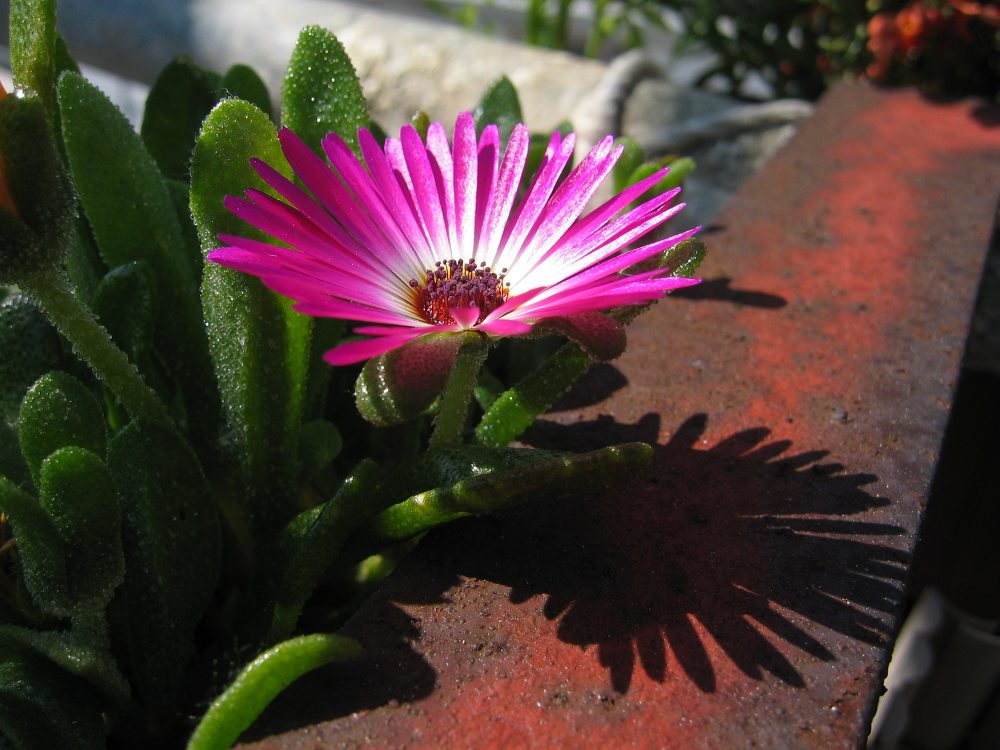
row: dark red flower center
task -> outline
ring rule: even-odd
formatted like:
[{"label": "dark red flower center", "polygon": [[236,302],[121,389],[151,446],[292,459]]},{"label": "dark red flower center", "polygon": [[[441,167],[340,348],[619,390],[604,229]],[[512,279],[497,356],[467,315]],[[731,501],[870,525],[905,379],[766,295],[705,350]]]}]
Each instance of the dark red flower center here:
[{"label": "dark red flower center", "polygon": [[507,269],[503,269],[499,275],[495,273],[483,262],[478,265],[471,259],[467,262],[459,260],[438,261],[434,269],[426,269],[423,282],[411,278],[409,285],[415,292],[414,303],[416,308],[427,321],[434,324],[455,324],[449,308],[476,307],[479,311],[477,324],[507,300],[509,295],[509,287],[503,283]]}]

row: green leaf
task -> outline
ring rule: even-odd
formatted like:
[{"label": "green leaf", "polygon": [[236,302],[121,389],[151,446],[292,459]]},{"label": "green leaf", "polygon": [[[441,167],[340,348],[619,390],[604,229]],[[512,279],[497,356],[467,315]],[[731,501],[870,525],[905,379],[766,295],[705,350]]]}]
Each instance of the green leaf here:
[{"label": "green leaf", "polygon": [[671,156],[664,159],[644,163],[634,169],[625,182],[625,187],[630,186],[648,177],[666,166],[670,166],[670,171],[638,200],[647,200],[677,187],[681,185],[684,179],[696,169],[696,162],[689,157],[678,158]]},{"label": "green leaf", "polygon": [[32,481],[29,469],[21,452],[18,436],[16,430],[5,422],[0,420],[0,476],[4,476],[20,489],[28,490],[32,489]]},{"label": "green leaf", "polygon": [[371,517],[376,510],[374,504],[380,476],[377,465],[372,460],[364,460],[344,482],[334,497],[327,502],[296,517],[283,532],[279,547],[285,560],[278,582],[270,631],[267,640],[271,642],[285,638],[293,632],[303,605],[327,574],[348,535]]},{"label": "green leaf", "polygon": [[106,645],[92,635],[75,631],[40,631],[29,628],[0,624],[0,641],[28,648],[45,657],[67,671],[87,681],[97,688],[114,704],[119,705],[127,701],[129,694],[128,683],[122,675]]},{"label": "green leaf", "polygon": [[99,700],[87,684],[37,653],[5,642],[0,648],[0,732],[14,750],[101,750],[105,748],[104,721]]},{"label": "green leaf", "polygon": [[18,427],[22,451],[37,486],[42,462],[55,451],[66,446],[79,446],[103,457],[106,447],[106,434],[104,413],[96,398],[82,383],[65,372],[49,372],[39,379],[28,392],[21,407]]},{"label": "green leaf", "polygon": [[196,228],[191,215],[190,202],[190,187],[187,181],[167,179],[166,183],[171,197],[184,240],[183,251],[184,258],[194,274],[196,278],[201,278],[203,273],[204,261]]},{"label": "green leaf", "polygon": [[[687,239],[629,270],[634,273],[662,268],[672,269],[669,275],[678,277],[689,278],[693,277],[708,251],[705,246],[699,239]],[[644,304],[618,307],[611,311],[610,315],[624,325],[628,324],[640,314],[654,305],[655,301]]]},{"label": "green leaf", "polygon": [[333,348],[340,342],[346,329],[346,321],[330,318],[318,318],[313,320],[313,327],[308,368],[306,404],[304,411],[305,415],[322,414],[330,379],[334,370],[321,356],[326,352]]},{"label": "green leaf", "polygon": [[545,361],[542,366],[523,378],[512,388],[498,397],[484,415],[475,431],[477,442],[487,446],[504,446],[514,440],[585,372],[593,361],[576,343],[566,343]]},{"label": "green leaf", "polygon": [[92,238],[89,224],[84,216],[78,215],[74,223],[73,231],[70,238],[69,248],[66,260],[66,270],[77,298],[86,305],[90,307],[98,285],[108,270],[102,259]]},{"label": "green leaf", "polygon": [[[548,358],[541,366],[518,381],[513,388],[503,393],[491,403],[476,429],[476,439],[480,444],[488,446],[503,446],[517,438],[526,429],[590,367],[591,357],[576,343],[568,342]],[[692,277],[705,255],[705,245],[698,240],[687,240],[674,246],[636,269],[670,268],[673,276]],[[611,312],[611,318],[626,326],[639,314],[650,307],[651,304],[617,308]]]},{"label": "green leaf", "polygon": [[297,637],[280,643],[258,656],[243,669],[233,682],[212,704],[196,728],[187,745],[187,750],[228,750],[277,695],[303,674],[331,662],[355,658],[361,653],[360,645],[351,638],[333,634],[315,634]]},{"label": "green leaf", "polygon": [[125,584],[120,591],[128,615],[124,636],[133,685],[152,711],[162,717],[172,714],[194,650],[194,632],[218,582],[220,562],[220,528],[216,506],[193,450],[177,432],[161,424],[139,420],[131,423],[108,446],[108,465],[122,504],[123,547],[126,567]]},{"label": "green leaf", "polygon": [[140,136],[165,177],[180,180],[188,180],[191,154],[203,120],[218,101],[219,76],[196,65],[189,58],[183,57],[169,62],[161,72],[150,90],[145,106]]},{"label": "green leaf", "polygon": [[217,398],[199,302],[198,280],[185,255],[184,238],[169,192],[159,169],[124,115],[101,92],[77,74],[64,73],[59,80],[58,91],[66,149],[76,187],[100,252],[110,269],[139,259],[148,262],[156,278],[160,313],[157,328],[157,343],[184,393],[196,435],[213,435],[217,427]]},{"label": "green leaf", "polygon": [[124,567],[121,536],[121,506],[108,469],[98,456],[82,448],[71,446],[56,451],[43,462],[40,474],[39,494],[40,504],[52,520],[64,546],[70,597],[82,608],[101,613],[124,578]]},{"label": "green leaf", "polygon": [[50,116],[39,97],[10,95],[0,100],[0,161],[16,214],[0,209],[0,283],[24,284],[33,275],[52,271],[63,263],[68,249],[73,225],[75,206],[69,180],[57,147],[50,122]]},{"label": "green leaf", "polygon": [[358,410],[365,419],[378,426],[389,426],[409,421],[428,409],[444,388],[454,367],[462,337],[452,334],[427,335],[404,346],[367,361],[358,377],[355,388],[355,399]]},{"label": "green leaf", "polygon": [[458,448],[429,452],[404,462],[384,479],[379,490],[379,502],[380,510],[431,489],[450,486],[469,478],[489,473],[515,470],[562,457],[563,453],[537,449],[509,448],[494,448],[478,446],[465,446]]},{"label": "green leaf", "polygon": [[480,103],[474,112],[474,118],[480,134],[487,124],[496,124],[499,130],[501,147],[506,143],[515,125],[524,121],[517,92],[513,84],[506,76],[502,76],[487,89]]},{"label": "green leaf", "polygon": [[65,551],[56,526],[35,499],[4,478],[0,476],[0,511],[8,516],[15,536],[25,584],[35,603],[45,612],[63,617],[71,613],[72,605],[68,591]]},{"label": "green leaf", "polygon": [[[573,131],[572,124],[566,121],[562,121],[553,133],[531,133],[529,139],[529,146],[524,168],[521,179],[521,190],[525,192],[529,188],[541,165],[553,134],[557,131],[564,137]],[[571,158],[565,166],[558,180],[562,181],[568,175],[572,168],[573,159]]]},{"label": "green leaf", "polygon": [[10,0],[10,32],[9,36],[11,72],[15,85],[25,87],[39,95],[50,113],[54,115],[56,34],[56,0]]},{"label": "green leaf", "polygon": [[614,189],[616,193],[620,192],[636,181],[630,178],[644,161],[644,149],[634,140],[627,137],[617,139],[616,146],[624,147],[622,154],[612,171]]},{"label": "green leaf", "polygon": [[[298,450],[297,443],[302,417],[310,349],[311,319],[292,311],[290,302],[267,290],[257,278],[208,262],[202,288],[203,307],[213,360],[233,443],[240,461],[257,526],[262,535],[268,535],[274,523],[287,523],[287,501],[290,496]],[[265,114],[251,104],[234,98],[222,101],[206,119],[193,155],[191,208],[205,252],[217,246],[216,234],[227,232],[266,241],[270,239],[230,214],[223,206],[223,197],[250,188],[268,189],[248,164],[251,157],[259,157],[290,177],[277,140],[275,127]]]},{"label": "green leaf", "polygon": [[13,422],[17,417],[23,397],[30,386],[43,374],[60,366],[61,350],[58,335],[41,310],[26,296],[17,293],[0,303],[0,372],[0,419],[6,422]]},{"label": "green leaf", "polygon": [[55,79],[57,80],[60,73],[64,71],[68,71],[80,73],[80,69],[77,63],[73,57],[64,39],[57,31],[55,37],[54,57],[55,69]]},{"label": "green leaf", "polygon": [[318,419],[306,423],[302,426],[299,447],[299,452],[302,478],[307,482],[329,465],[339,454],[343,445],[343,440],[340,432],[335,424],[326,420]]},{"label": "green leaf", "polygon": [[424,111],[420,110],[412,115],[410,123],[414,128],[422,140],[426,141],[427,133],[431,123],[429,115]]},{"label": "green leaf", "polygon": [[114,341],[140,369],[148,379],[148,367],[144,367],[153,347],[153,335],[157,311],[155,295],[156,287],[155,276],[149,264],[144,261],[135,261],[114,268],[102,279],[96,291],[92,307],[95,313]]},{"label": "green leaf", "polygon": [[476,475],[452,485],[428,490],[389,507],[358,531],[349,546],[350,559],[360,559],[389,544],[401,541],[458,518],[496,512],[531,500],[550,499],[575,496],[583,492],[592,492],[634,472],[652,459],[652,448],[644,443],[628,443],[578,455],[550,456],[542,461]]},{"label": "green leaf", "polygon": [[271,98],[265,83],[251,67],[241,64],[236,64],[229,68],[221,80],[219,88],[223,95],[236,97],[255,105],[270,118],[273,114]]},{"label": "green leaf", "polygon": [[332,33],[318,26],[307,26],[300,33],[284,80],[282,102],[282,122],[294,131],[318,153],[322,154],[320,144],[323,137],[332,130],[357,150],[356,130],[368,126],[369,118],[367,105],[354,67],[342,45]]}]

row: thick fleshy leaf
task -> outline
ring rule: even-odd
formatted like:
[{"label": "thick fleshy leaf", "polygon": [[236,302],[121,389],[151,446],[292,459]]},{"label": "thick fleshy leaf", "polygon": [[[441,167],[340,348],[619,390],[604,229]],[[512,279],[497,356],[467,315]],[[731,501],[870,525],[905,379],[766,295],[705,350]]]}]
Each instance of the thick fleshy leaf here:
[{"label": "thick fleshy leaf", "polygon": [[661,194],[680,186],[685,178],[696,169],[696,162],[688,156],[679,158],[672,156],[666,158],[644,163],[635,168],[625,181],[624,188],[635,184],[657,172],[667,165],[671,170],[645,195],[645,199]]},{"label": "thick fleshy leaf", "polygon": [[[592,359],[577,343],[566,343],[538,368],[518,381],[513,388],[503,393],[491,403],[476,430],[476,438],[479,443],[489,446],[503,446],[515,439],[563,394],[590,366]],[[670,276],[691,278],[707,253],[704,244],[696,239],[687,239],[637,267],[636,271],[647,271],[659,268],[670,268]],[[643,305],[633,305],[614,309],[611,315],[619,324],[626,325],[642,312],[650,307],[651,303]]]},{"label": "thick fleshy leaf", "polygon": [[135,261],[112,269],[101,281],[96,291],[93,304],[93,310],[114,341],[139,368],[148,378],[148,368],[144,367],[154,344],[154,328],[157,315],[155,294],[156,284],[152,268],[144,261]]},{"label": "thick fleshy leaf", "polygon": [[333,634],[315,634],[297,637],[280,643],[258,656],[244,668],[229,687],[213,702],[195,730],[187,746],[187,750],[228,750],[276,696],[303,674],[331,662],[354,658],[361,653],[359,644],[351,638]]},{"label": "thick fleshy leaf", "polygon": [[[311,319],[291,310],[289,301],[270,292],[258,280],[215,264],[206,264],[202,290],[203,307],[212,356],[234,445],[241,464],[256,524],[261,534],[269,534],[274,522],[286,523],[286,500],[290,496],[309,365]],[[237,99],[223,100],[208,116],[197,141],[192,164],[191,208],[205,253],[218,245],[217,233],[246,231],[242,222],[223,207],[223,197],[250,188],[268,189],[249,165],[251,157],[259,157],[290,174],[279,147],[275,127],[265,114],[251,104]]]},{"label": "thick fleshy leaf", "polygon": [[16,294],[0,303],[0,372],[0,419],[11,424],[17,417],[22,400],[29,387],[43,374],[60,366],[61,350],[58,335],[41,310],[27,296]]},{"label": "thick fleshy leaf", "polygon": [[345,559],[360,559],[391,543],[399,542],[457,518],[496,512],[531,500],[553,499],[597,490],[647,464],[652,459],[652,448],[644,443],[628,443],[578,455],[549,456],[538,462],[476,475],[452,485],[428,490],[387,508],[357,532],[345,553]]},{"label": "thick fleshy leaf", "polygon": [[[706,255],[707,249],[703,242],[695,238],[691,238],[679,243],[631,270],[637,273],[661,268],[670,269],[670,277],[692,278]],[[646,304],[620,307],[612,310],[611,315],[625,326],[655,303],[651,302]]]},{"label": "thick fleshy leaf", "polygon": [[56,526],[39,504],[37,500],[4,478],[0,476],[0,513],[7,515],[16,539],[20,564],[26,586],[37,606],[45,612],[59,616],[68,616],[72,610],[72,604],[69,594],[64,546]]},{"label": "thick fleshy leaf", "polygon": [[119,705],[128,699],[129,688],[105,642],[96,636],[78,631],[40,631],[28,628],[0,624],[0,641],[28,648],[47,658],[65,670],[85,680],[99,689],[108,700]]},{"label": "thick fleshy leaf", "polygon": [[18,426],[22,452],[38,486],[41,463],[58,449],[68,446],[80,446],[102,457],[106,453],[106,423],[103,411],[95,396],[79,381],[65,372],[49,372],[39,379],[28,392],[21,407]]},{"label": "thick fleshy leaf", "polygon": [[167,179],[166,183],[171,197],[184,240],[183,254],[196,277],[200,279],[203,273],[204,262],[197,230],[192,219],[190,207],[190,184],[186,181]]},{"label": "thick fleshy leaf", "polygon": [[189,165],[196,138],[204,119],[217,102],[220,83],[220,76],[196,65],[188,58],[182,57],[172,61],[165,66],[151,88],[146,100],[140,136],[165,177],[180,180],[189,180]]},{"label": "thick fleshy leaf", "polygon": [[411,116],[410,123],[422,140],[426,141],[428,129],[429,129],[431,122],[429,115],[425,111],[421,110],[416,112]]},{"label": "thick fleshy leaf", "polygon": [[108,469],[97,455],[82,448],[71,446],[56,451],[43,462],[40,473],[39,502],[51,519],[63,542],[70,596],[79,607],[91,611],[103,612],[115,589],[123,581],[124,569],[121,535],[121,506]]},{"label": "thick fleshy leaf", "polygon": [[15,85],[25,87],[39,95],[50,112],[54,113],[56,54],[56,0],[11,0],[9,5],[10,15],[10,68]]},{"label": "thick fleshy leaf", "polygon": [[624,137],[616,140],[616,145],[624,147],[622,154],[612,171],[615,193],[620,192],[638,180],[629,179],[643,162],[644,156],[644,150],[637,142],[630,138]]},{"label": "thick fleshy leaf", "polygon": [[424,454],[404,462],[384,479],[379,489],[379,504],[381,510],[427,490],[450,486],[469,478],[488,473],[516,470],[561,457],[566,454],[546,450],[511,448],[491,448],[479,446],[464,446],[459,448],[441,450]]},{"label": "thick fleshy leaf", "polygon": [[378,510],[375,504],[380,477],[377,465],[372,460],[364,460],[343,483],[337,493],[329,501],[296,517],[283,532],[280,542],[281,558],[284,562],[278,581],[274,604],[274,611],[267,639],[269,643],[288,637],[293,632],[304,603],[328,573],[348,535],[373,516]]},{"label": "thick fleshy leaf", "polygon": [[378,426],[388,426],[408,421],[428,409],[443,389],[454,366],[456,357],[462,338],[451,334],[425,336],[405,346],[368,360],[359,375],[355,389],[355,399],[359,411],[366,420]]},{"label": "thick fleshy leaf", "polygon": [[320,142],[329,131],[336,133],[357,150],[356,130],[368,126],[369,118],[366,102],[354,67],[342,45],[332,33],[318,26],[307,26],[300,33],[284,80],[282,98],[282,122],[293,131],[318,153],[322,154]]},{"label": "thick fleshy leaf", "polygon": [[11,644],[2,644],[0,648],[0,732],[14,750],[101,750],[105,749],[104,722],[99,698],[87,684],[34,651]]},{"label": "thick fleshy leaf", "polygon": [[345,321],[331,318],[318,318],[312,320],[312,336],[308,367],[307,392],[304,410],[304,416],[322,414],[331,376],[334,371],[323,359],[323,354],[332,349],[341,341],[347,326]]},{"label": "thick fleshy leaf", "polygon": [[152,157],[125,117],[106,96],[77,74],[67,73],[59,79],[58,92],[66,149],[77,190],[103,258],[110,268],[141,259],[152,267],[158,284],[159,313],[157,343],[185,395],[194,433],[213,436],[217,427],[218,403],[198,296],[198,281],[184,253],[184,237],[166,184]]},{"label": "thick fleshy leaf", "polygon": [[[529,146],[521,181],[521,191],[527,192],[537,173],[543,161],[546,152],[549,146],[553,133],[557,132],[564,137],[573,131],[572,124],[567,121],[562,121],[552,133],[534,133],[530,134]],[[559,177],[560,181],[568,175],[572,168],[573,159],[570,158]]]},{"label": "thick fleshy leaf", "polygon": [[525,377],[494,401],[481,420],[475,431],[477,441],[483,445],[497,447],[506,445],[516,438],[561,395],[590,367],[592,360],[576,343],[566,343],[537,369]]},{"label": "thick fleshy leaf", "polygon": [[523,120],[520,103],[516,89],[510,80],[506,76],[502,76],[487,89],[474,113],[474,118],[477,125],[477,130],[481,133],[484,127],[489,124],[496,124],[499,130],[501,146],[506,143],[515,126]]},{"label": "thick fleshy leaf", "polygon": [[220,93],[225,96],[233,96],[253,104],[270,117],[273,115],[271,98],[265,83],[251,67],[243,64],[236,64],[229,68],[223,76],[219,85]]},{"label": "thick fleshy leaf", "polygon": [[54,57],[55,67],[55,81],[61,72],[68,71],[80,73],[80,68],[76,61],[73,57],[64,39],[57,31],[55,37]]},{"label": "thick fleshy leaf", "polygon": [[301,469],[301,477],[305,480],[309,480],[329,465],[340,452],[343,445],[343,440],[340,432],[335,424],[326,420],[318,419],[306,423],[302,426],[299,444],[299,454]]},{"label": "thick fleshy leaf", "polygon": [[220,527],[216,507],[195,453],[179,434],[163,424],[135,420],[112,440],[108,449],[108,465],[122,504],[123,548],[126,566],[125,583],[119,590],[126,614],[124,638],[133,685],[155,715],[170,716],[176,709],[176,702],[194,650],[194,632],[218,582],[220,559]]},{"label": "thick fleshy leaf", "polygon": [[27,491],[32,488],[32,481],[29,469],[21,452],[17,431],[4,421],[0,421],[0,476],[5,477],[16,486]]},{"label": "thick fleshy leaf", "polygon": [[70,236],[69,248],[65,265],[73,290],[78,298],[89,307],[97,288],[107,269],[93,240],[89,224],[84,216],[78,215],[75,220],[73,230]]},{"label": "thick fleshy leaf", "polygon": [[23,283],[27,276],[59,266],[65,258],[73,226],[74,202],[69,182],[53,134],[49,113],[38,96],[9,96],[0,99],[0,157],[8,190],[17,212],[16,216],[5,209],[0,210],[0,283]]}]

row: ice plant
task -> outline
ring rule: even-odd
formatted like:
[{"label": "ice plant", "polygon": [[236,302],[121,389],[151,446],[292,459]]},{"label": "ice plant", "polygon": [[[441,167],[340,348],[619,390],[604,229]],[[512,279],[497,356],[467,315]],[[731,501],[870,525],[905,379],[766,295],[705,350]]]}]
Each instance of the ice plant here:
[{"label": "ice plant", "polygon": [[525,334],[552,319],[587,321],[580,314],[645,303],[698,280],[671,276],[663,267],[629,274],[623,272],[688,238],[696,229],[628,249],[680,211],[684,204],[672,205],[680,189],[671,190],[627,209],[665,175],[666,168],[631,186],[586,215],[585,208],[622,153],[610,136],[600,141],[563,181],[558,180],[574,154],[575,135],[553,134],[536,175],[521,199],[517,200],[529,149],[529,133],[523,123],[515,127],[503,152],[497,127],[489,124],[478,137],[471,113],[458,116],[451,145],[440,122],[429,125],[425,142],[412,126],[404,126],[398,139],[388,138],[382,147],[366,129],[357,134],[363,161],[333,132],[322,141],[329,165],[287,128],[278,134],[283,152],[306,191],[257,159],[252,167],[285,201],[251,188],[242,198],[229,196],[225,205],[237,216],[281,242],[284,246],[228,235],[219,235],[225,246],[210,252],[209,260],[258,276],[270,289],[296,300],[295,308],[305,314],[362,322],[353,332],[367,337],[338,345],[324,356],[333,365],[346,365],[381,355],[428,334],[473,331],[497,337]]}]

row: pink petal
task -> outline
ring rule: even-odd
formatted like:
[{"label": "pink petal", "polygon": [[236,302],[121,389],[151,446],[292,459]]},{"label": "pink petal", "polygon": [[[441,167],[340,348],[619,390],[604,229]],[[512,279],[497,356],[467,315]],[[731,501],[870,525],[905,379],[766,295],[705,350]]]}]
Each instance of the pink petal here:
[{"label": "pink petal", "polygon": [[494,200],[493,196],[495,189],[500,161],[499,132],[497,126],[491,124],[484,128],[480,138],[477,153],[477,175],[475,231],[476,243],[476,262],[482,260],[477,249],[481,243],[478,238],[482,237],[487,214]]},{"label": "pink petal", "polygon": [[544,208],[563,169],[572,156],[575,143],[575,134],[571,133],[562,141],[558,132],[553,134],[546,156],[546,161],[537,174],[525,198],[518,208],[504,238],[503,250],[496,259],[496,266],[512,268],[522,248],[523,241],[533,226],[536,219]]},{"label": "pink petal", "polygon": [[408,239],[411,247],[417,257],[417,265],[420,270],[433,266],[436,258],[413,211],[413,207],[394,174],[387,158],[371,134],[362,129],[359,133],[359,144],[378,191],[385,201],[385,204]]},{"label": "pink petal", "polygon": [[402,346],[410,341],[428,333],[428,329],[415,329],[402,334],[371,338],[344,343],[328,351],[323,355],[323,359],[331,365],[338,366],[353,364],[375,357]]},{"label": "pink petal", "polygon": [[458,257],[465,259],[474,257],[476,208],[477,166],[476,134],[474,121],[470,113],[464,112],[459,116],[455,127],[453,153],[454,173],[455,217]]},{"label": "pink petal", "polygon": [[462,257],[457,239],[456,224],[455,181],[451,150],[445,130],[440,123],[433,123],[428,127],[427,140],[427,151],[435,184],[443,211],[443,216],[448,235],[447,243],[451,257]]},{"label": "pink petal", "polygon": [[484,323],[477,326],[477,329],[496,336],[509,336],[520,335],[529,333],[533,330],[533,326],[518,320],[508,319],[498,319],[493,321]]},{"label": "pink petal", "polygon": [[476,261],[485,261],[487,265],[493,267],[497,265],[495,254],[499,246],[505,223],[516,196],[527,155],[530,140],[527,128],[519,123],[512,132],[500,167],[500,173],[485,216],[475,257]]},{"label": "pink petal", "polygon": [[400,147],[410,180],[410,189],[426,230],[432,247],[443,250],[446,246],[447,238],[442,206],[426,148],[413,126],[407,125],[402,128],[400,138]]},{"label": "pink petal", "polygon": [[474,326],[479,317],[480,309],[476,306],[473,305],[469,306],[449,306],[448,310],[450,315],[456,322],[460,326],[464,329],[470,328]]}]

